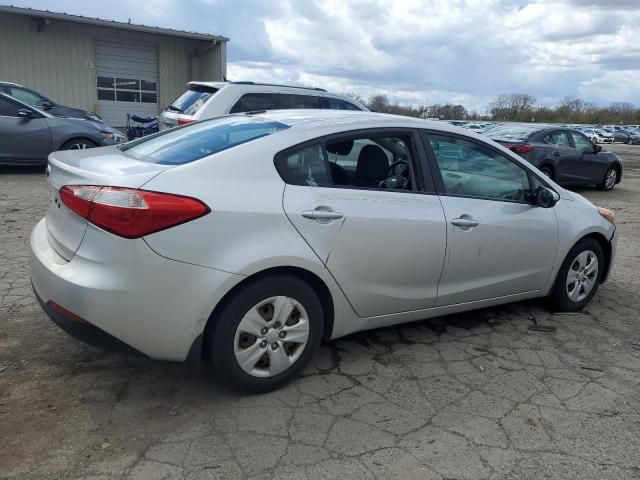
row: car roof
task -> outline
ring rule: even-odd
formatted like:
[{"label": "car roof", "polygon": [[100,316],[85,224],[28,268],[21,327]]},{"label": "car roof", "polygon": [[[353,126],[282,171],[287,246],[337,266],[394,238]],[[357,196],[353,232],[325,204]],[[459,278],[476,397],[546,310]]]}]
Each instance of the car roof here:
[{"label": "car roof", "polygon": [[23,86],[16,83],[5,81],[0,81],[0,85],[5,86],[14,86],[24,88]]},{"label": "car roof", "polygon": [[255,112],[248,112],[241,115],[253,115],[269,120],[279,122],[294,128],[305,129],[312,129],[320,127],[340,126],[340,129],[358,129],[391,127],[408,128],[436,128],[440,131],[455,133],[462,133],[468,136],[483,138],[469,130],[465,129],[443,122],[399,115],[373,112],[323,109],[288,109],[286,110],[275,110]]},{"label": "car roof", "polygon": [[187,84],[190,85],[198,85],[210,87],[219,89],[226,86],[236,85],[251,86],[264,86],[280,88],[292,88],[317,92],[327,92],[326,90],[318,87],[308,87],[296,85],[277,84],[267,83],[262,83],[250,81],[238,81],[230,82],[232,81],[220,82],[192,81]]}]

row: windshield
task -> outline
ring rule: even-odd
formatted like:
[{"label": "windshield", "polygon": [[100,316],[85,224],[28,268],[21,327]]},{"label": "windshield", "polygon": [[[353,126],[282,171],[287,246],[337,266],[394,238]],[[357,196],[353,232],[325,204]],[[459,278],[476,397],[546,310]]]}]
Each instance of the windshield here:
[{"label": "windshield", "polygon": [[236,146],[280,131],[289,128],[287,125],[277,122],[244,116],[230,116],[203,121],[181,128],[169,130],[164,133],[124,145],[120,149],[132,157],[146,162],[173,165],[185,164]]},{"label": "windshield", "polygon": [[217,88],[199,85],[190,85],[188,90],[174,101],[167,109],[188,115],[193,115],[203,106],[206,101],[218,91]]}]

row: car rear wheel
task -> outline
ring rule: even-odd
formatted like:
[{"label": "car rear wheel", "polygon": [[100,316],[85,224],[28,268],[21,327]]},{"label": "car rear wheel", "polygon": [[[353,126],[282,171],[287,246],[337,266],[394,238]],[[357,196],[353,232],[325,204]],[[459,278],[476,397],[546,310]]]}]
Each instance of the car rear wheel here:
[{"label": "car rear wheel", "polygon": [[546,166],[542,166],[540,169],[541,172],[547,177],[553,180],[553,171],[551,168],[551,167]]},{"label": "car rear wheel", "polygon": [[577,243],[568,253],[558,273],[550,298],[553,304],[558,310],[567,312],[580,310],[586,306],[596,293],[601,280],[601,274],[604,270],[604,257],[602,248],[596,240],[590,238],[586,238]]},{"label": "car rear wheel", "polygon": [[617,182],[618,178],[618,170],[614,167],[610,167],[606,172],[600,184],[599,185],[599,189],[606,191],[612,190],[615,186]]},{"label": "car rear wheel", "polygon": [[62,146],[61,150],[80,150],[85,149],[92,148],[96,147],[96,144],[90,140],[86,139],[78,138],[80,139],[73,139],[68,141]]},{"label": "car rear wheel", "polygon": [[233,296],[213,319],[212,333],[207,336],[207,349],[215,371],[222,382],[232,389],[247,393],[261,393],[275,390],[295,379],[309,363],[315,354],[321,342],[323,329],[323,310],[318,296],[308,284],[292,275],[281,274],[263,277],[245,286]]}]

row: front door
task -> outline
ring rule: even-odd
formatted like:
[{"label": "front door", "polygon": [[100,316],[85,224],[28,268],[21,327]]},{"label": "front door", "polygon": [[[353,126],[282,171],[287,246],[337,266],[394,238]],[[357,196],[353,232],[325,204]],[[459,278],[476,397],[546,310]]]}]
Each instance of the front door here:
[{"label": "front door", "polygon": [[413,133],[402,132],[362,134],[319,142],[281,155],[277,161],[278,169],[288,183],[284,191],[283,205],[288,218],[334,277],[358,315],[366,317],[424,309],[434,306],[445,253],[446,237],[444,214],[438,196],[426,193],[423,185],[415,180],[416,152]]},{"label": "front door", "polygon": [[573,130],[570,134],[576,150],[579,153],[574,162],[571,163],[570,167],[572,174],[576,179],[575,183],[579,183],[589,185],[600,183],[603,178],[608,165],[606,161],[601,161],[594,149],[594,145],[582,134]]},{"label": "front door", "polygon": [[558,227],[554,210],[534,206],[529,174],[525,168],[492,148],[478,141],[456,136],[426,134],[425,140],[433,155],[432,165],[441,194],[441,199],[447,223],[447,250],[444,271],[439,285],[436,306],[445,306],[542,290],[546,285],[557,253]]},{"label": "front door", "polygon": [[24,107],[6,98],[0,98],[0,163],[12,163],[19,164],[44,163],[51,149],[51,134],[45,118],[34,112],[32,117],[19,117],[19,111]]}]

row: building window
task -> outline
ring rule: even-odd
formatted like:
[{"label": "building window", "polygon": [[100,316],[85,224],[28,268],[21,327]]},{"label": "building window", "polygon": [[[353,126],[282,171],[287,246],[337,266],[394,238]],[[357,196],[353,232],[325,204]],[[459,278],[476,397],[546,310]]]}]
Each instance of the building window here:
[{"label": "building window", "polygon": [[124,78],[97,76],[97,82],[98,100],[129,102],[157,103],[157,82],[148,80],[130,79]]}]

